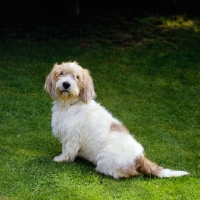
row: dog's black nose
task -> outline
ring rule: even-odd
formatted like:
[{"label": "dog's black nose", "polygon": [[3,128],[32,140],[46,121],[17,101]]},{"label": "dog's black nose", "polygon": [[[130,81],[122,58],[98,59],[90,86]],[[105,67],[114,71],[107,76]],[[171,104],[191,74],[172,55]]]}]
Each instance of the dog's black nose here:
[{"label": "dog's black nose", "polygon": [[64,89],[68,89],[70,87],[70,83],[68,82],[63,82],[63,85]]}]

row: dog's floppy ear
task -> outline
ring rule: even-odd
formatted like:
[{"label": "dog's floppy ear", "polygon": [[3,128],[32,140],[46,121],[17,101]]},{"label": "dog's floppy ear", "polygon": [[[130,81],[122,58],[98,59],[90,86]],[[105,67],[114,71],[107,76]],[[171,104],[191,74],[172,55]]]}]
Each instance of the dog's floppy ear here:
[{"label": "dog's floppy ear", "polygon": [[79,81],[81,82],[81,86],[80,97],[82,101],[82,102],[87,103],[91,100],[95,98],[96,95],[94,89],[93,81],[90,75],[89,76],[89,71],[87,69],[83,69],[82,74],[82,76],[81,76]]},{"label": "dog's floppy ear", "polygon": [[48,92],[50,95],[52,100],[55,100],[57,98],[57,94],[55,89],[56,85],[56,83],[54,79],[53,80],[53,76],[51,72],[46,78],[46,79],[44,87],[47,93]]}]

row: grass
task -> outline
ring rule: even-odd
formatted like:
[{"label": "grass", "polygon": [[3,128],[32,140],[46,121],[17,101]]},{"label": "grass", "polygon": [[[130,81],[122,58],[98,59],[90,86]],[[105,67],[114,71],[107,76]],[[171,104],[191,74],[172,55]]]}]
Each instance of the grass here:
[{"label": "grass", "polygon": [[[89,37],[70,40],[62,40],[34,41],[30,39],[8,39],[0,43],[0,140],[1,144],[0,151],[1,155],[0,199],[4,200],[13,199],[76,199],[148,199],[198,199],[200,195],[199,189],[200,185],[200,123],[199,119],[200,97],[200,48],[199,21],[195,19],[178,18],[160,18],[150,17],[136,20],[137,29],[131,30],[130,26],[114,36],[93,35]],[[51,118],[51,100],[43,89],[45,78],[55,62],[59,63],[67,60],[76,60],[85,68],[90,69],[94,82],[96,91],[98,96],[96,100],[102,104],[123,122],[145,148],[146,156],[164,167],[189,171],[190,175],[185,177],[165,179],[141,176],[118,180],[96,173],[92,164],[78,157],[73,163],[56,163],[52,161],[53,157],[61,152],[61,145],[51,134],[50,122]]]}]

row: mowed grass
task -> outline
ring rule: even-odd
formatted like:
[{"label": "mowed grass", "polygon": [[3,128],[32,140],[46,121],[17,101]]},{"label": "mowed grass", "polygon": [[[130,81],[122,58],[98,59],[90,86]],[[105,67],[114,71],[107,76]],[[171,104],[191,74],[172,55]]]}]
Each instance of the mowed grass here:
[{"label": "mowed grass", "polygon": [[[159,33],[147,28],[155,25],[152,18],[142,19],[140,26],[135,30],[137,37],[125,45],[113,45],[111,41],[105,41],[94,38],[86,38],[62,41],[58,40],[36,42],[29,40],[7,40],[0,43],[0,151],[0,199],[86,199],[90,200],[109,199],[198,199],[200,195],[200,112],[200,45],[199,26],[193,21],[187,26],[162,18],[162,23],[159,29]],[[164,179],[141,176],[115,180],[113,178],[96,173],[92,164],[78,157],[73,163],[53,163],[53,158],[61,152],[61,144],[52,136],[50,124],[51,116],[51,102],[50,98],[43,89],[45,78],[50,71],[54,63],[59,63],[70,60],[79,62],[81,66],[90,70],[93,78],[97,95],[97,101],[107,108],[116,117],[122,121],[139,142],[143,144],[147,157],[162,166],[168,168],[188,171],[191,175],[183,177]],[[145,30],[150,31],[144,34]]]}]

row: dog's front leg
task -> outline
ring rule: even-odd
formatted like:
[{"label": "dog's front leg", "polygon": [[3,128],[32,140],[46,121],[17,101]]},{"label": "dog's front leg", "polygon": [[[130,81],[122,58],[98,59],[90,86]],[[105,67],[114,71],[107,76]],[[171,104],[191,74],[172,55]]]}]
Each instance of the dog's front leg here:
[{"label": "dog's front leg", "polygon": [[58,156],[54,157],[53,161],[54,160],[56,162],[61,162],[65,161],[66,162],[70,162],[74,161],[74,160],[78,154],[79,148],[80,150],[80,145],[75,143],[71,144],[73,143],[69,142],[63,141],[62,144],[62,154],[61,154]]}]

